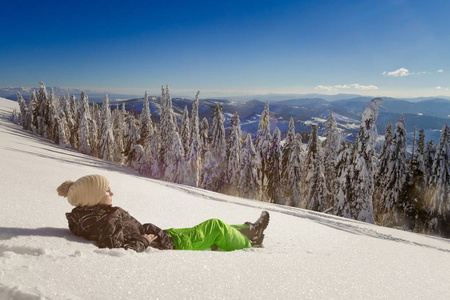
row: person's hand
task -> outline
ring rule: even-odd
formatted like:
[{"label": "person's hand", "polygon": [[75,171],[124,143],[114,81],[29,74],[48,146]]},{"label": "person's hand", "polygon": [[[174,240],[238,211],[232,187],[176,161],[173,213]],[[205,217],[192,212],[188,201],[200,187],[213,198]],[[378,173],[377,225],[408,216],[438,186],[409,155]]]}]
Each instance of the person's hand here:
[{"label": "person's hand", "polygon": [[144,234],[143,237],[147,239],[149,242],[150,243],[151,243],[157,239],[159,237],[153,234]]}]

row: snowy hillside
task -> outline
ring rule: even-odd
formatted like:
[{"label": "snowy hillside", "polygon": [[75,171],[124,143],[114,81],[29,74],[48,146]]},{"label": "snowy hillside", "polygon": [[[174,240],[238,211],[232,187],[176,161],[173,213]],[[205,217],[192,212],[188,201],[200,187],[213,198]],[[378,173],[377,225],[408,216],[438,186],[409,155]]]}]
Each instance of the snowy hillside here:
[{"label": "snowy hillside", "polygon": [[[64,149],[9,122],[8,119],[17,102],[0,98],[0,208],[0,299],[266,299],[447,299],[450,292],[450,240],[410,233],[305,210],[231,197],[199,189],[148,179],[126,168],[69,150]],[[57,195],[56,187],[64,181],[95,173],[102,174],[110,180],[115,205],[121,206],[142,222],[151,222],[163,228],[192,226],[209,218],[219,218],[231,224],[256,220],[263,209],[271,213],[270,225],[266,231],[265,248],[226,252],[205,251],[201,252],[147,250],[141,253],[119,249],[98,249],[93,243],[74,236],[68,231],[65,213],[72,209],[65,199]]]}]

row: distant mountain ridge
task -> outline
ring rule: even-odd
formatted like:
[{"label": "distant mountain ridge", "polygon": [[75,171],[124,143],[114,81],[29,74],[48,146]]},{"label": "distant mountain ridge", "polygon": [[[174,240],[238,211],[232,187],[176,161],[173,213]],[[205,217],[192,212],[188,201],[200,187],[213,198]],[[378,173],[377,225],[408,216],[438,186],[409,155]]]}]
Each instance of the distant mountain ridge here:
[{"label": "distant mountain ridge", "polygon": [[[254,100],[274,102],[301,99],[322,99],[331,102],[356,98],[365,96],[357,94],[347,94],[343,93],[331,95],[317,93],[297,94],[293,93],[289,94],[272,93],[262,94],[228,95],[224,96],[218,96],[217,93],[211,92],[201,93],[202,97],[219,100],[246,101]],[[95,92],[88,89],[70,88],[55,87],[53,87],[56,94],[61,97],[68,94],[77,96],[83,91],[88,94],[91,101],[102,101],[105,94],[108,94],[110,99],[132,99],[140,96],[140,94],[122,94],[111,92],[106,90],[103,92]],[[0,97],[16,100],[16,92],[19,91],[26,100],[28,98],[33,90],[39,90],[39,87],[0,87]],[[409,98],[397,98],[395,99],[411,102],[419,102],[427,100],[436,99],[450,100],[450,96],[445,96],[440,96],[421,97]],[[193,99],[195,93],[179,92],[172,92],[172,97]],[[390,98],[382,95],[378,95],[377,97]],[[211,94],[216,94],[215,96],[211,96]],[[375,98],[373,97],[365,97],[368,98]],[[49,85],[47,88],[50,89]]]},{"label": "distant mountain ridge", "polygon": [[[332,96],[317,94],[310,94],[304,98],[295,98],[295,94],[286,95],[278,94],[260,95],[262,99],[252,99],[245,101],[239,101],[231,99],[213,98],[200,100],[199,115],[201,119],[205,117],[210,121],[212,114],[212,109],[220,102],[223,106],[223,111],[226,119],[225,126],[227,127],[231,118],[235,111],[240,115],[242,131],[256,134],[260,115],[264,108],[265,102],[269,101],[271,116],[271,132],[277,126],[283,134],[288,131],[288,126],[291,116],[295,121],[296,131],[303,132],[310,132],[312,122],[319,125],[319,134],[323,135],[325,128],[325,122],[329,115],[329,111],[332,110],[338,122],[342,134],[345,139],[352,141],[358,132],[362,113],[373,97],[350,94],[340,94]],[[403,99],[384,97],[384,103],[379,106],[379,116],[377,120],[378,133],[382,135],[388,123],[394,124],[400,119],[400,115],[404,114],[408,132],[411,138],[414,128],[426,130],[426,140],[433,139],[436,143],[439,138],[439,132],[445,124],[450,123],[450,100],[443,98],[424,98],[416,102]],[[123,100],[126,95],[108,94],[112,105],[125,103],[128,110],[138,113],[142,110],[143,98],[130,97]],[[26,100],[34,89],[27,88],[0,88],[0,97],[16,100],[16,92],[20,91]],[[173,109],[180,119],[186,104],[190,112],[192,108],[192,99],[173,97]],[[150,109],[154,120],[159,122],[160,96],[151,96]],[[67,90],[55,87],[54,92],[60,96],[70,94],[79,97],[80,90]],[[103,100],[104,94],[90,94],[86,92],[91,102],[99,102]],[[275,100],[266,100],[270,98]]]},{"label": "distant mountain ridge", "polygon": [[[296,131],[303,132],[309,132],[313,123],[319,125],[319,134],[323,135],[325,128],[325,123],[332,109],[342,134],[346,140],[353,141],[358,132],[362,113],[373,97],[359,97],[344,99],[331,102],[321,98],[292,99],[281,101],[269,102],[271,117],[271,132],[277,127],[284,133],[288,131],[289,121],[291,117],[295,120]],[[433,139],[436,143],[439,138],[439,132],[445,124],[450,123],[450,101],[440,98],[421,101],[417,103],[391,98],[384,98],[384,103],[379,106],[379,116],[377,120],[378,133],[382,135],[389,123],[395,125],[403,113],[410,138],[412,137],[414,128],[426,130],[427,140]],[[199,115],[201,119],[205,117],[210,121],[213,109],[219,102],[223,107],[223,112],[225,116],[225,127],[227,127],[234,113],[237,112],[240,117],[243,133],[249,132],[255,135],[257,131],[260,115],[264,108],[265,102],[259,100],[235,101],[220,99],[201,99],[199,103]],[[173,108],[180,120],[185,106],[187,105],[189,112],[192,108],[192,100],[181,98],[173,98]],[[127,110],[138,113],[142,110],[143,98],[132,99],[132,100],[115,102],[118,104],[125,103]],[[160,102],[160,97],[151,97],[150,107],[154,120],[159,122]]]}]

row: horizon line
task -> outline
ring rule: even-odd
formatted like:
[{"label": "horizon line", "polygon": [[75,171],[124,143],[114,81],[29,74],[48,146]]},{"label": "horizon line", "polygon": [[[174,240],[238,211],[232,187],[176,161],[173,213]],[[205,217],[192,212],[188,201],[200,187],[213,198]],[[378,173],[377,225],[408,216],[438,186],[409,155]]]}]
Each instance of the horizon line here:
[{"label": "horizon line", "polygon": [[[386,92],[385,95],[379,94],[361,94],[356,91],[341,92],[335,93],[326,93],[315,91],[306,91],[302,92],[296,91],[288,91],[284,92],[280,91],[256,91],[250,90],[244,91],[240,90],[200,89],[176,89],[170,88],[171,94],[176,94],[179,96],[188,97],[187,93],[192,93],[192,97],[195,98],[196,91],[200,91],[200,96],[207,94],[207,97],[200,97],[203,98],[209,98],[216,97],[220,98],[229,97],[237,98],[241,97],[264,96],[283,96],[296,95],[300,96],[315,95],[320,95],[330,97],[342,95],[349,95],[365,97],[377,97],[388,98],[407,99],[430,98],[450,98],[450,95],[438,94],[432,95],[431,90],[428,94],[414,95],[391,95],[396,93],[392,93]],[[58,86],[46,86],[47,89],[56,88],[64,90],[70,93],[70,91],[78,91],[88,93],[110,95],[135,96],[144,96],[145,92],[159,94],[162,90],[159,88],[152,88],[148,89],[140,88],[116,88],[82,87],[70,87]],[[19,86],[0,86],[0,89],[21,89],[28,90],[27,92],[40,89],[39,87]]]}]

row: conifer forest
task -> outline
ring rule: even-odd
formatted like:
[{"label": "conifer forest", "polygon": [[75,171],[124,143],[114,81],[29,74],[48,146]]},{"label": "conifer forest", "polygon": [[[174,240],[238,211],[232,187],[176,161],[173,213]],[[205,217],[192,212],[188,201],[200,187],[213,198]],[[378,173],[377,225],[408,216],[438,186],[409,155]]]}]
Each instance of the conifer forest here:
[{"label": "conifer forest", "polygon": [[341,138],[333,112],[328,119],[324,135],[319,138],[317,125],[311,125],[308,142],[302,143],[302,135],[295,130],[295,121],[291,118],[288,132],[283,135],[277,127],[270,133],[270,114],[268,101],[261,115],[256,136],[242,134],[239,116],[236,112],[226,130],[224,124],[225,120],[220,103],[212,109],[211,118],[199,120],[199,91],[193,103],[191,112],[186,106],[180,121],[174,114],[169,87],[161,87],[161,107],[159,124],[152,120],[147,92],[145,96],[143,109],[139,115],[126,110],[123,103],[121,107],[110,105],[107,94],[101,106],[88,101],[88,95],[58,97],[41,82],[41,87],[27,101],[17,92],[20,111],[13,112],[12,119],[25,129],[65,147],[106,160],[131,167],[144,176],[205,189],[226,194],[317,211],[380,225],[422,233],[450,237],[450,128],[446,124],[442,129],[439,143],[426,142],[424,130],[415,130],[411,152],[407,156],[406,124],[402,115],[396,124],[389,124],[386,129],[383,144],[379,152],[375,150],[377,131],[375,123],[378,113],[378,104],[384,100],[376,97],[368,105],[362,115],[358,136],[352,144]]}]

